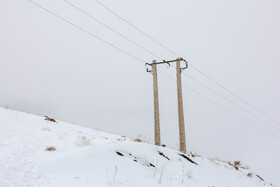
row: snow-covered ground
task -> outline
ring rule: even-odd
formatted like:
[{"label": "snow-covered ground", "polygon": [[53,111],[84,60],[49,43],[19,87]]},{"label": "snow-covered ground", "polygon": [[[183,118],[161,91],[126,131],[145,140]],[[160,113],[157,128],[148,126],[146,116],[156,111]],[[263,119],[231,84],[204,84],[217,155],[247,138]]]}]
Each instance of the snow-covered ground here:
[{"label": "snow-covered ground", "polygon": [[[43,187],[47,186],[54,187],[84,187],[121,186],[141,186],[145,187],[152,186],[190,186],[241,187],[272,186],[268,183],[263,181],[253,172],[249,170],[240,168],[236,168],[226,162],[185,155],[176,150],[133,141],[123,137],[102,132],[82,127],[59,121],[55,122],[47,121],[44,117],[0,108],[0,187]],[[48,147],[51,151],[46,151]]]}]

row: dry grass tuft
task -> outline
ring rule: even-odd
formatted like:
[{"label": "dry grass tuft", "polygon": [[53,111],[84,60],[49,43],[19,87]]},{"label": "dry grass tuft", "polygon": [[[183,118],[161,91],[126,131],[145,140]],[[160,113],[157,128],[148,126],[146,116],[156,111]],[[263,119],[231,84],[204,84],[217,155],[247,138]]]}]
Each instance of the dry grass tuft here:
[{"label": "dry grass tuft", "polygon": [[240,166],[240,168],[247,170],[251,169],[250,168],[249,166]]},{"label": "dry grass tuft", "polygon": [[239,161],[235,161],[231,162],[228,162],[229,165],[233,167],[237,170],[239,170],[239,168],[247,170],[249,170],[249,167],[247,166],[242,166],[241,162]]},{"label": "dry grass tuft", "polygon": [[241,162],[239,161],[234,161],[233,164],[235,167],[240,167],[241,166]]},{"label": "dry grass tuft", "polygon": [[138,138],[136,138],[132,141],[137,142],[142,142],[144,141]]},{"label": "dry grass tuft", "polygon": [[47,116],[43,116],[46,118],[44,119],[48,121],[55,122],[56,124],[56,120]]},{"label": "dry grass tuft", "polygon": [[[248,170],[249,170],[249,166],[242,166],[242,165],[241,161],[228,161],[222,160],[218,158],[207,158],[212,162],[213,162],[218,165],[222,164],[223,165],[228,168],[232,168],[232,167],[236,169],[237,170],[241,169]],[[192,154],[191,152],[191,155],[193,158]]]},{"label": "dry grass tuft", "polygon": [[48,147],[47,146],[46,151],[55,151],[57,149],[53,146],[49,146],[51,147]]},{"label": "dry grass tuft", "polygon": [[192,152],[190,152],[191,157],[201,157],[199,154]]}]

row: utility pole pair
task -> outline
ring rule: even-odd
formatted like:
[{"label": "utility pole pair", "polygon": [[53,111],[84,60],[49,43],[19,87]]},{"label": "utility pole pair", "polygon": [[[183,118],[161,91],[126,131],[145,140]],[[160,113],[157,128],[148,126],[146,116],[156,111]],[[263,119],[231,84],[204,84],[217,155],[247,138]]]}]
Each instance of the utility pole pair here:
[{"label": "utility pole pair", "polygon": [[[157,71],[157,65],[162,64],[168,64],[170,67],[170,63],[175,62],[176,62],[176,66],[177,84],[177,91],[178,109],[179,129],[180,152],[186,153],[186,147],[185,130],[184,119],[183,106],[182,91],[181,76],[181,72],[185,69],[187,68],[187,63],[184,59],[180,58],[177,58],[179,59],[167,61],[157,62],[153,59],[153,63],[149,63],[145,64],[148,65],[152,67],[153,68],[149,70],[147,67],[147,72],[148,72],[152,73],[153,77],[153,81],[154,101],[154,123],[155,141],[155,145],[161,146],[160,135],[160,130],[159,109],[158,90]],[[181,68],[181,61],[182,61],[186,62],[185,67]]]}]

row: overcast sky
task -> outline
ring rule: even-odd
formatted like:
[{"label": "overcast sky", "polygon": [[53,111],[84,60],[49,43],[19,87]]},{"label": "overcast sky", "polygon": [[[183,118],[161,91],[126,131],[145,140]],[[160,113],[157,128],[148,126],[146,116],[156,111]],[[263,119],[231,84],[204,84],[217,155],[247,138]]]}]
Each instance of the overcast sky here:
[{"label": "overcast sky", "polygon": [[[182,83],[245,119],[243,120],[203,98],[185,87],[183,87],[183,94],[187,144],[187,150],[195,152],[206,157],[215,157],[225,160],[240,160],[270,182],[280,185],[279,173],[280,163],[280,127],[279,122],[280,96],[280,51],[280,0],[237,0],[233,1],[215,0],[211,1],[177,0],[173,1],[163,0],[144,0],[138,1],[120,0],[116,1],[100,0],[104,4],[163,44],[240,97],[275,120],[274,122],[251,108],[222,89],[191,67],[184,72],[232,101],[235,105],[218,96],[195,82],[186,76],[182,76]],[[0,86],[0,105],[14,109],[42,115],[48,115],[60,120],[133,138],[139,137],[153,144],[153,102],[152,75],[145,72],[145,64],[130,57],[42,10],[25,0],[0,0]],[[161,60],[125,40],[75,9],[62,0],[35,0],[33,1],[92,33],[134,55],[144,61]],[[159,95],[162,144],[178,149],[178,130],[176,82],[159,73]],[[165,60],[174,60],[175,56],[135,30],[102,7],[93,0],[69,0],[69,1]],[[158,69],[175,78],[176,72],[171,68],[161,65]],[[240,106],[254,115],[239,109],[236,105]],[[268,123],[277,127],[272,128]]]}]

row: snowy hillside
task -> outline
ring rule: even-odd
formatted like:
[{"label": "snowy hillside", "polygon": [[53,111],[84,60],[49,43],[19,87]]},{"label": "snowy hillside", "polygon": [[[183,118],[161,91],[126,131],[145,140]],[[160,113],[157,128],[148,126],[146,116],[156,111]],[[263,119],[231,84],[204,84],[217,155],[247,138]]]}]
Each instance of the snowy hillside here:
[{"label": "snowy hillside", "polygon": [[208,159],[186,155],[182,154],[176,150],[154,146],[149,144],[137,142],[118,136],[90,129],[84,128],[59,121],[55,122],[49,121],[43,117],[0,108],[0,187],[22,187],[26,186],[43,187],[47,186],[54,187],[77,187],[88,186],[92,187],[113,186],[141,186],[145,187],[150,186],[213,186],[217,187],[236,186],[251,187],[262,186],[271,186],[254,173],[239,166],[220,161],[211,161]]}]

